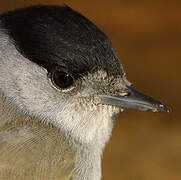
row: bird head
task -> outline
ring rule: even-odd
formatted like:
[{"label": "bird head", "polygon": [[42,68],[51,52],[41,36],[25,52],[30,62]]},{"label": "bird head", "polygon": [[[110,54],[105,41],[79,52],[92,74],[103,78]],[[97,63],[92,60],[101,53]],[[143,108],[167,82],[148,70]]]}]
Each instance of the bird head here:
[{"label": "bird head", "polygon": [[89,143],[93,140],[107,141],[113,125],[114,120],[119,112],[127,108],[131,108],[148,111],[167,111],[167,108],[159,102],[138,92],[131,87],[131,83],[127,79],[120,61],[114,49],[105,34],[92,23],[80,14],[66,6],[35,6],[23,9],[20,9],[0,15],[1,25],[1,47],[0,51],[1,55],[0,64],[1,75],[0,80],[1,90],[12,104],[16,106],[18,111],[27,115],[35,118],[46,124],[50,124],[61,130],[70,136],[81,142]]}]

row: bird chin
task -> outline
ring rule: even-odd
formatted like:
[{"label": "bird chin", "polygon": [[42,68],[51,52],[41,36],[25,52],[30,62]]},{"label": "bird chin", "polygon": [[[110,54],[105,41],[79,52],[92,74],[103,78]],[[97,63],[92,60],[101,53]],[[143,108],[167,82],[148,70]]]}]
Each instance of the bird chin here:
[{"label": "bird chin", "polygon": [[113,123],[115,123],[118,118],[118,117],[120,113],[125,111],[125,109],[124,108],[114,107],[114,112],[112,116]]},{"label": "bird chin", "polygon": [[123,108],[119,108],[120,112],[124,112],[126,110]]}]

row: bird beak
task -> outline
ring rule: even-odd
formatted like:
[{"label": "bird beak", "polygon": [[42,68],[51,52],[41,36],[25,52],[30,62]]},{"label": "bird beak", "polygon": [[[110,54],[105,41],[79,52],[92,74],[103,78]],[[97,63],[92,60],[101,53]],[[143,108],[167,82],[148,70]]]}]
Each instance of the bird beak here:
[{"label": "bird beak", "polygon": [[101,104],[105,104],[110,105],[117,106],[121,108],[129,108],[138,109],[144,111],[161,112],[169,112],[169,110],[165,105],[154,99],[150,97],[145,95],[138,92],[134,89],[130,87],[126,87],[125,91],[123,91],[127,94],[125,96],[115,95],[99,95],[99,96],[101,103]]}]

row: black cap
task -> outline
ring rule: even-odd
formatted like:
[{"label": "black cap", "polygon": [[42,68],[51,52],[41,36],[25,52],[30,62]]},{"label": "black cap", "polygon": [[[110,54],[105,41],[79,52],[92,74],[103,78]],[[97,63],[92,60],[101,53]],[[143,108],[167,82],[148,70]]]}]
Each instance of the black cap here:
[{"label": "black cap", "polygon": [[10,37],[20,53],[28,59],[49,70],[55,66],[62,66],[72,71],[73,74],[81,74],[101,68],[108,72],[111,75],[123,75],[123,69],[119,60],[110,42],[104,33],[91,22],[83,16],[67,6],[51,6],[39,5],[26,8],[14,10],[0,15],[0,19],[4,30]]}]

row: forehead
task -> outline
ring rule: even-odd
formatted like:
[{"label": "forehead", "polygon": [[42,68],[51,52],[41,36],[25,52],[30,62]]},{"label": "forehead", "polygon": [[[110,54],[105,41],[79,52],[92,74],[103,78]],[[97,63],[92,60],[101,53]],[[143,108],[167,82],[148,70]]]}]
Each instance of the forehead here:
[{"label": "forehead", "polygon": [[47,69],[48,70],[57,66],[61,66],[68,69],[70,71],[75,74],[82,74],[86,72],[90,72],[97,69],[104,69],[108,74],[115,75],[123,75],[123,70],[120,61],[116,54],[114,49],[104,33],[100,30],[92,23],[80,14],[66,6],[61,7],[59,6],[34,6],[28,8],[15,10],[1,15],[0,18],[3,27],[10,37],[18,50],[26,57],[30,60]]}]

